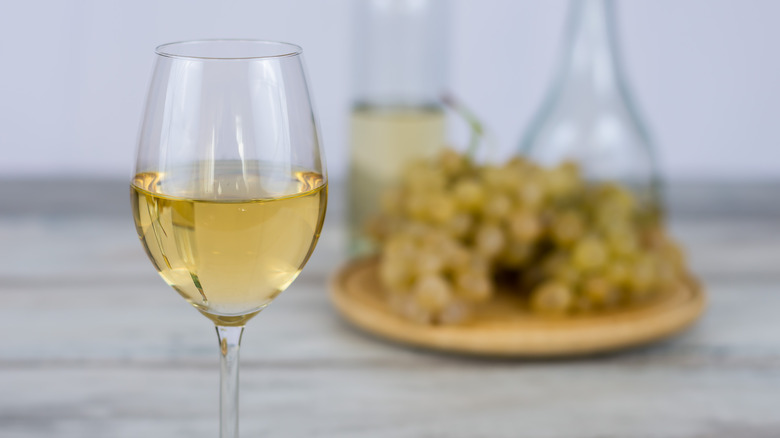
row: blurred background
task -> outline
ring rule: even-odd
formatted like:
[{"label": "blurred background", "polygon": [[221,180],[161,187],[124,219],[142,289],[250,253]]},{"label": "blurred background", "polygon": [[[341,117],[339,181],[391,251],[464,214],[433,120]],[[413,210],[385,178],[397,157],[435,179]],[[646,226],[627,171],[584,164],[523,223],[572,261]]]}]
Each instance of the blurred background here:
[{"label": "blurred background", "polygon": [[[0,177],[64,177],[82,179],[98,177],[126,180],[130,176],[138,127],[157,44],[197,38],[252,38],[291,41],[303,46],[328,158],[331,177],[345,177],[348,158],[348,117],[353,94],[351,0],[226,1],[220,2],[197,0],[113,2],[42,0],[16,3],[0,15],[0,139]],[[772,0],[657,0],[618,2],[618,20],[625,69],[636,98],[656,141],[664,174],[672,180],[765,180],[780,176],[780,135],[774,125],[776,102],[780,101],[780,59],[770,43],[780,38],[776,17],[780,16],[780,3]],[[559,55],[565,17],[566,1],[453,0],[450,34],[450,89],[492,129],[503,154],[513,151],[548,87]],[[466,142],[456,135],[455,143]]]}]

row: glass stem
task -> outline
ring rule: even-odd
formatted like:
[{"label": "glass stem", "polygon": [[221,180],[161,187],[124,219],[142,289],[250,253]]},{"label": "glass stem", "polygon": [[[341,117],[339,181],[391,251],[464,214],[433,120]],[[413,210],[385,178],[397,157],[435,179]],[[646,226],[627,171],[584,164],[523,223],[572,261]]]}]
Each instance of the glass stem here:
[{"label": "glass stem", "polygon": [[220,438],[238,438],[238,392],[239,370],[239,355],[240,343],[244,327],[234,327],[216,326],[217,333],[220,345],[220,428]]}]

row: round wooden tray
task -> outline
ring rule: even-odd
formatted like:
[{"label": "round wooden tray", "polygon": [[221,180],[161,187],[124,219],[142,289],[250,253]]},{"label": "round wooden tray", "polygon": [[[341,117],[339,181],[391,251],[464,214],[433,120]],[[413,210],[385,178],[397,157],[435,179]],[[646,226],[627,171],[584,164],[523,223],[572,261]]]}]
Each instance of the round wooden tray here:
[{"label": "round wooden tray", "polygon": [[348,320],[358,327],[381,337],[407,344],[439,350],[480,355],[542,357],[581,355],[614,350],[643,344],[662,339],[681,331],[695,321],[703,311],[706,301],[704,291],[692,280],[689,285],[640,305],[625,309],[593,315],[554,318],[536,316],[522,309],[515,298],[500,295],[480,309],[468,324],[453,326],[427,326],[408,321],[392,313],[385,303],[378,275],[377,259],[364,259],[350,262],[339,270],[332,280],[330,296],[337,310]]}]

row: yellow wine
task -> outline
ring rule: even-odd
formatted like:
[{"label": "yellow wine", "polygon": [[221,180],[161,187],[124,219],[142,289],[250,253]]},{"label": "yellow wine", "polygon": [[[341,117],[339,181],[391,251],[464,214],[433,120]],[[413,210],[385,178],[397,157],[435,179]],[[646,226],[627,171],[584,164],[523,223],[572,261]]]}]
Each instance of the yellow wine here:
[{"label": "yellow wine", "polygon": [[281,169],[255,164],[247,172],[247,164],[218,163],[214,172],[193,167],[191,171],[170,173],[187,177],[175,178],[156,172],[139,173],[134,177],[131,187],[133,213],[138,234],[150,258],[163,279],[202,313],[219,325],[242,325],[266,306],[297,277],[316,245],[324,219],[327,199],[327,185],[322,175],[315,172]]},{"label": "yellow wine", "polygon": [[353,111],[351,119],[351,162],[349,192],[349,212],[351,239],[351,252],[355,255],[371,252],[371,246],[364,234],[365,222],[378,212],[379,200],[381,194],[385,189],[399,180],[402,169],[411,160],[430,157],[445,144],[445,117],[443,111],[437,108],[391,108],[359,107]]}]

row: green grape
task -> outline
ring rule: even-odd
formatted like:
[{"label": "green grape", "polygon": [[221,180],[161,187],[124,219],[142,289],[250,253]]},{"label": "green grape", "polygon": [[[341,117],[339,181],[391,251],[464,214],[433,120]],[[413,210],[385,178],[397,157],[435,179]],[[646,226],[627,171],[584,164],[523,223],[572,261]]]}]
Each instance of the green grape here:
[{"label": "green grape", "polygon": [[526,210],[518,209],[513,212],[509,217],[507,225],[508,225],[509,236],[518,242],[533,242],[541,235],[542,228],[539,217]]},{"label": "green grape", "polygon": [[466,266],[470,259],[470,254],[467,248],[458,240],[450,236],[445,231],[437,230],[434,234],[438,237],[431,239],[424,239],[422,245],[423,251],[430,252],[438,256],[443,261],[443,265],[446,270],[456,265]]},{"label": "green grape", "polygon": [[397,221],[388,216],[372,216],[365,220],[364,227],[364,232],[366,235],[379,242],[383,241],[388,236],[392,234],[397,225]]},{"label": "green grape", "polygon": [[678,272],[685,272],[686,261],[685,260],[685,254],[682,248],[675,242],[671,239],[667,239],[663,247],[663,253],[665,257],[669,260]]},{"label": "green grape", "polygon": [[574,295],[571,288],[560,282],[554,281],[548,281],[538,286],[532,291],[530,299],[530,306],[533,311],[541,314],[554,315],[561,315],[570,311],[574,303]]},{"label": "green grape", "polygon": [[413,220],[407,220],[398,227],[399,233],[412,239],[416,242],[429,239],[429,236],[437,230],[424,223]]},{"label": "green grape", "polygon": [[601,240],[593,236],[589,236],[582,239],[575,244],[572,254],[573,258],[572,260],[576,268],[583,272],[598,269],[604,266],[608,259],[608,252]]},{"label": "green grape", "polygon": [[512,202],[510,197],[501,193],[495,193],[488,197],[487,201],[484,205],[482,213],[485,218],[495,220],[497,221],[507,219],[512,208]]},{"label": "green grape", "polygon": [[427,227],[425,234],[421,235],[418,240],[421,247],[429,251],[436,253],[443,254],[451,247],[454,242],[453,240],[446,231],[438,227]]},{"label": "green grape", "polygon": [[618,297],[613,286],[606,277],[598,275],[599,276],[591,276],[583,280],[581,287],[583,297],[585,297],[596,306],[602,307],[605,306],[610,306],[616,303]]},{"label": "green grape", "polygon": [[467,271],[463,271],[456,274],[455,279],[456,295],[470,302],[481,302],[489,299],[493,292],[493,282],[486,273]]},{"label": "green grape", "polygon": [[674,264],[673,261],[664,259],[656,259],[656,282],[659,287],[666,289],[670,289],[675,287],[679,281],[680,277]]},{"label": "green grape", "polygon": [[589,313],[595,310],[595,306],[593,302],[587,297],[583,295],[577,295],[574,300],[573,309],[575,312],[582,313]]},{"label": "green grape", "polygon": [[501,264],[507,267],[516,268],[521,268],[528,264],[532,259],[534,255],[534,245],[526,243],[510,242],[506,246],[498,258]]},{"label": "green grape", "polygon": [[522,184],[516,187],[515,192],[519,203],[524,207],[531,210],[538,209],[544,201],[545,194],[543,184],[539,181],[539,177],[529,176],[524,180]]},{"label": "green grape", "polygon": [[585,231],[585,222],[583,216],[580,212],[572,210],[567,210],[554,216],[550,230],[551,236],[554,242],[561,246],[567,246],[572,244],[581,238]]},{"label": "green grape", "polygon": [[466,163],[466,158],[451,148],[445,148],[439,153],[437,162],[441,169],[448,175],[453,176],[458,174],[465,170],[467,162]]},{"label": "green grape", "polygon": [[440,194],[431,198],[427,207],[427,217],[434,223],[438,225],[446,224],[448,222],[456,215],[456,205],[454,200],[449,196],[445,194]]},{"label": "green grape", "polygon": [[433,159],[411,163],[404,172],[401,185],[386,192],[380,200],[382,215],[366,225],[382,246],[379,275],[393,309],[407,319],[425,324],[450,324],[462,322],[479,302],[492,299],[497,281],[516,279],[525,290],[530,290],[529,305],[534,313],[559,315],[574,312],[588,312],[648,297],[655,291],[686,287],[687,276],[683,252],[658,223],[652,224],[642,219],[640,207],[630,191],[615,183],[585,184],[575,164],[565,163],[553,168],[543,168],[521,157],[514,157],[502,165],[476,165],[468,158],[450,149],[445,149]]},{"label": "green grape", "polygon": [[391,236],[385,241],[382,250],[383,258],[393,260],[406,261],[410,259],[416,254],[417,246],[413,237],[405,233],[398,233]]},{"label": "green grape", "polygon": [[626,224],[620,225],[615,224],[615,225],[607,231],[607,243],[612,255],[618,257],[631,257],[640,252],[639,244],[636,232],[631,227]]},{"label": "green grape", "polygon": [[425,186],[425,180],[430,164],[423,160],[416,161],[413,161],[409,163],[403,168],[401,180],[404,187],[409,188],[420,188]]},{"label": "green grape", "polygon": [[452,289],[449,283],[440,275],[428,275],[418,278],[413,287],[413,291],[417,304],[423,309],[432,312],[437,312],[443,309],[448,302],[452,299]]},{"label": "green grape", "polygon": [[442,169],[434,168],[430,164],[423,162],[423,163],[415,165],[408,169],[404,179],[405,185],[411,192],[418,193],[429,191],[440,191],[445,188],[447,181],[446,175]]},{"label": "green grape", "polygon": [[550,278],[558,280],[565,284],[569,285],[573,285],[577,283],[580,277],[580,273],[575,267],[570,264],[563,264],[556,268],[549,274]]},{"label": "green grape", "polygon": [[531,209],[536,209],[540,207],[545,198],[545,193],[542,184],[533,181],[529,181],[518,190],[518,199],[524,207]]},{"label": "green grape", "polygon": [[404,318],[422,325],[427,325],[431,324],[433,317],[432,312],[419,305],[415,296],[389,294],[388,299],[388,305]]},{"label": "green grape", "polygon": [[529,171],[535,168],[534,163],[530,161],[526,158],[522,156],[518,155],[514,155],[508,159],[504,167],[512,169],[517,172],[524,173]]},{"label": "green grape", "polygon": [[576,161],[570,160],[566,160],[559,164],[556,169],[566,174],[569,179],[571,185],[579,185],[582,180],[580,173],[580,168]]},{"label": "green grape", "polygon": [[595,205],[592,217],[593,229],[603,234],[620,233],[620,231],[615,231],[625,228],[633,228],[631,224],[635,222],[635,219],[629,215],[624,215],[617,211],[603,206]]},{"label": "green grape", "polygon": [[614,260],[605,267],[605,276],[610,283],[620,288],[626,287],[629,283],[632,272],[632,268],[630,264],[622,260]]},{"label": "green grape", "polygon": [[472,272],[488,275],[492,272],[492,263],[484,256],[478,253],[471,253],[468,265],[466,269]]},{"label": "green grape", "polygon": [[556,251],[547,254],[539,263],[540,268],[545,275],[551,275],[555,272],[563,268],[571,263],[569,254],[563,251]]},{"label": "green grape", "polygon": [[442,169],[431,169],[428,177],[428,183],[426,187],[428,190],[433,191],[440,192],[445,190],[447,186],[448,180],[447,176]]},{"label": "green grape", "polygon": [[427,220],[429,210],[428,206],[430,202],[429,196],[423,193],[412,193],[407,196],[404,210],[409,218],[416,221],[423,221]]},{"label": "green grape", "polygon": [[643,228],[641,231],[641,240],[643,245],[647,248],[655,250],[664,248],[669,240],[666,235],[665,231],[659,226],[649,226]]},{"label": "green grape", "polygon": [[403,292],[408,291],[411,285],[412,277],[409,269],[407,265],[401,261],[393,259],[383,258],[380,264],[380,278],[385,286],[396,292]]},{"label": "green grape", "polygon": [[424,251],[419,252],[416,257],[411,262],[415,267],[415,271],[421,276],[440,273],[443,269],[445,265],[443,255],[439,253],[431,251]]},{"label": "green grape", "polygon": [[571,162],[565,162],[555,167],[547,170],[544,180],[548,192],[552,197],[559,198],[566,197],[572,195],[581,187],[578,166]]},{"label": "green grape", "polygon": [[496,191],[502,189],[503,185],[503,174],[500,168],[493,165],[486,165],[482,167],[480,174],[484,183],[485,187],[490,191]]},{"label": "green grape", "polygon": [[632,194],[625,188],[615,183],[604,183],[600,188],[598,193],[602,206],[615,214],[620,215],[627,216],[636,210],[636,202]]},{"label": "green grape", "polygon": [[468,269],[472,261],[472,257],[468,249],[466,249],[462,244],[456,244],[446,252],[446,265],[456,272]]},{"label": "green grape", "polygon": [[497,225],[482,225],[477,231],[475,238],[475,244],[477,253],[488,258],[492,258],[499,254],[505,245],[506,241],[504,234]]},{"label": "green grape", "polygon": [[457,238],[461,238],[467,235],[471,230],[475,221],[471,214],[463,212],[459,212],[454,215],[445,226],[450,235]]},{"label": "green grape", "polygon": [[634,297],[642,297],[648,294],[654,286],[656,275],[655,264],[651,256],[644,255],[636,260],[632,266],[631,273],[629,277],[628,286]]},{"label": "green grape", "polygon": [[440,324],[449,325],[463,323],[469,318],[470,314],[468,305],[458,300],[453,300],[446,305],[440,312],[438,316],[438,321]]},{"label": "green grape", "polygon": [[396,215],[402,213],[403,209],[403,191],[397,187],[393,187],[381,194],[380,204],[381,212],[387,215]]},{"label": "green grape", "polygon": [[486,197],[485,191],[482,185],[476,181],[471,179],[461,179],[455,185],[453,191],[457,207],[467,212],[478,211],[484,204]]},{"label": "green grape", "polygon": [[498,169],[498,189],[508,192],[513,192],[517,190],[515,189],[523,184],[523,174],[511,166],[507,165]]}]

